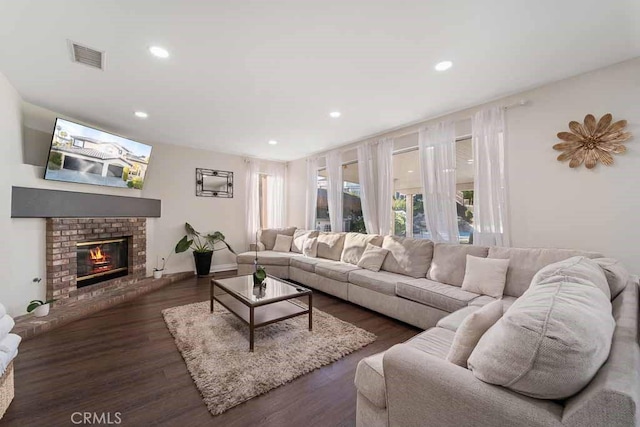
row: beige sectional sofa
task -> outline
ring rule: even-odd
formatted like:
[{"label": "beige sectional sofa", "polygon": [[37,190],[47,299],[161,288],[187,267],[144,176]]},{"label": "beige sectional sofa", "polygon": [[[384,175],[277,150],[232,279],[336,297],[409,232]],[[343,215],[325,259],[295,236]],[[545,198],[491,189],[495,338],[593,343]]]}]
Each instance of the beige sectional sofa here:
[{"label": "beige sectional sofa", "polygon": [[[492,426],[501,425],[572,426],[633,425],[640,420],[640,351],[638,347],[638,291],[637,278],[630,280],[624,291],[612,301],[616,327],[610,356],[591,383],[580,393],[564,401],[534,399],[478,380],[470,370],[448,362],[446,357],[458,327],[466,316],[496,299],[491,297],[461,290],[467,256],[510,259],[503,299],[504,311],[527,290],[535,273],[547,265],[576,256],[600,258],[600,254],[574,250],[483,247],[463,245],[435,244],[431,241],[360,235],[353,233],[319,233],[291,229],[263,230],[257,250],[258,261],[270,274],[295,281],[426,330],[405,343],[361,360],[356,373],[358,426]],[[391,250],[378,273],[362,269],[353,264],[354,254],[362,254],[368,242]],[[316,236],[325,244],[318,247],[318,258],[308,258],[298,252],[303,238]],[[293,252],[272,252],[276,234],[294,235]],[[252,274],[256,251],[238,255],[238,274]]]}]

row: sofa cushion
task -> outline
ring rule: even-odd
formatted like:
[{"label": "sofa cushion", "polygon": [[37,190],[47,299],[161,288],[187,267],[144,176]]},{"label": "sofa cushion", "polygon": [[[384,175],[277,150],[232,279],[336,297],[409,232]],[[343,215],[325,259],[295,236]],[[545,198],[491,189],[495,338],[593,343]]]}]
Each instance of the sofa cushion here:
[{"label": "sofa cushion", "polygon": [[455,332],[467,316],[477,311],[482,307],[469,305],[450,314],[441,319],[437,322],[436,326],[442,328]]},{"label": "sofa cushion", "polygon": [[384,351],[365,358],[358,363],[355,378],[355,383],[357,390],[367,398],[373,404],[381,408],[386,408],[386,391],[383,368],[383,361]]},{"label": "sofa cushion", "polygon": [[289,236],[293,236],[296,229],[296,227],[288,227],[290,228],[268,229],[261,229],[259,233],[259,241],[265,245],[266,250],[273,250],[276,240],[278,234]]},{"label": "sofa cushion", "polygon": [[344,282],[348,282],[349,273],[355,270],[359,270],[359,267],[350,264],[337,261],[331,261],[323,260],[315,265],[315,273],[322,276],[338,281]]},{"label": "sofa cushion", "polygon": [[389,251],[383,248],[375,246],[369,243],[357,264],[358,267],[366,269],[375,272],[379,271]]},{"label": "sofa cushion", "polygon": [[274,245],[273,250],[279,252],[291,252],[291,247],[293,240],[293,238],[294,237],[280,234],[276,236],[276,241]]},{"label": "sofa cushion", "polygon": [[302,253],[303,246],[305,241],[310,238],[317,237],[318,235],[318,231],[312,230],[308,230],[296,229],[293,236],[293,240],[291,248],[291,251],[297,253]]},{"label": "sofa cushion", "polygon": [[427,278],[435,281],[460,287],[464,280],[466,265],[466,258],[468,254],[477,257],[487,258],[489,247],[467,245],[435,243],[433,258]]},{"label": "sofa cushion", "polygon": [[[258,251],[258,263],[262,265],[266,265],[289,266],[290,260],[294,257],[300,257],[300,255],[289,252],[263,251]],[[237,264],[253,264],[257,253],[252,251],[239,254],[237,257]]]},{"label": "sofa cushion", "polygon": [[406,279],[406,276],[383,271],[375,272],[367,270],[360,269],[349,272],[349,283],[384,294],[394,296],[395,294],[396,283],[401,280]]},{"label": "sofa cushion", "polygon": [[505,285],[507,271],[509,263],[509,259],[494,259],[475,257],[467,254],[467,260],[464,279],[461,288],[463,290],[489,296],[496,298],[502,297]]},{"label": "sofa cushion", "polygon": [[370,234],[366,234],[350,232],[351,233],[346,233],[344,241],[343,249],[340,260],[343,262],[357,265],[365,250],[368,244],[371,244],[375,246],[381,246],[383,240],[382,236]]},{"label": "sofa cushion", "polygon": [[405,343],[412,347],[439,358],[445,359],[451,347],[455,334],[455,332],[443,328],[435,327],[421,333],[417,335]]},{"label": "sofa cushion", "polygon": [[591,381],[608,357],[615,327],[607,282],[603,272],[595,262],[584,257],[574,257],[564,261],[549,265],[536,274],[529,289],[515,301],[500,320],[483,335],[468,361],[469,367],[477,378],[488,383],[504,386],[516,392],[539,399],[564,399],[580,391]]},{"label": "sofa cushion", "polygon": [[453,312],[467,306],[469,302],[478,297],[478,294],[465,291],[458,287],[437,282],[427,279],[407,279],[397,282],[396,294],[401,297],[433,307],[449,312]]},{"label": "sofa cushion", "polygon": [[343,248],[345,236],[344,233],[321,232],[318,236],[318,246],[317,255],[318,257],[337,261],[340,260]]},{"label": "sofa cushion", "polygon": [[489,258],[495,258],[510,259],[510,261],[504,293],[506,295],[517,297],[521,296],[528,288],[534,276],[539,270],[548,265],[554,263],[576,256],[584,256],[588,258],[598,258],[603,256],[598,253],[564,249],[520,248],[490,247],[488,255]]},{"label": "sofa cushion", "polygon": [[290,266],[295,267],[299,269],[313,273],[315,272],[315,265],[323,261],[322,259],[303,256],[294,256],[290,258]]},{"label": "sofa cushion", "polygon": [[447,361],[463,367],[467,369],[467,360],[479,341],[486,331],[496,323],[503,315],[503,304],[502,300],[497,300],[489,304],[472,313],[464,319],[456,331],[451,347],[447,356]]},{"label": "sofa cushion", "polygon": [[603,270],[609,286],[611,295],[611,300],[615,299],[624,289],[629,281],[630,275],[628,271],[621,262],[615,259],[607,258],[595,258],[594,260]]},{"label": "sofa cushion", "polygon": [[401,274],[416,278],[421,278],[425,277],[430,265],[433,253],[433,242],[429,240],[405,238],[394,236],[385,236],[382,245],[383,248],[389,250],[381,269],[389,272]]}]

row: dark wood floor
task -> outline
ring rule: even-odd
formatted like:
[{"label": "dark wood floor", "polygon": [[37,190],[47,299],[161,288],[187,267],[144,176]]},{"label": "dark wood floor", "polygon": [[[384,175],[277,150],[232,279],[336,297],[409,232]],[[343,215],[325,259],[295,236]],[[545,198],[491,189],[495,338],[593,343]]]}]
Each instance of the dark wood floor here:
[{"label": "dark wood floor", "polygon": [[207,410],[166,327],[161,314],[162,309],[208,299],[208,279],[190,279],[175,284],[23,342],[15,364],[15,398],[1,422],[0,426],[72,426],[71,417],[74,412],[111,413],[111,420],[115,421],[115,413],[119,411],[123,426],[146,426],[151,425],[186,426],[346,426],[355,424],[356,391],[353,383],[356,366],[360,359],[386,349],[415,335],[419,331],[407,325],[319,292],[314,295],[314,306],[326,312],[376,334],[378,338],[376,342],[332,364],[303,376],[290,383],[235,407],[215,418]]}]

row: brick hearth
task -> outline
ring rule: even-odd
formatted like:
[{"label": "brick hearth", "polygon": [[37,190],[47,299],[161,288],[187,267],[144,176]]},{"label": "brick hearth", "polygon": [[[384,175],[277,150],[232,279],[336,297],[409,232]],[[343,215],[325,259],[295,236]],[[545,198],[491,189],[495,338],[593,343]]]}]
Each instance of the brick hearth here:
[{"label": "brick hearth", "polygon": [[[66,305],[77,301],[96,297],[105,292],[129,287],[145,277],[146,273],[146,218],[48,218],[46,224],[46,299],[56,299],[56,306]],[[113,279],[77,289],[77,243],[90,240],[116,238],[129,237],[129,275]]]}]

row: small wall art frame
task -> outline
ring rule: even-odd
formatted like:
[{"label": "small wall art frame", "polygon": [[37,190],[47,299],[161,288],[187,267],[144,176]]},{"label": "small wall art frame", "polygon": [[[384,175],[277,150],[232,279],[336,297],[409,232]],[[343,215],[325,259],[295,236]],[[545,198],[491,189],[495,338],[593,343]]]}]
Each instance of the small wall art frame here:
[{"label": "small wall art frame", "polygon": [[200,168],[196,168],[196,196],[203,197],[210,197],[233,198],[233,172]]}]

